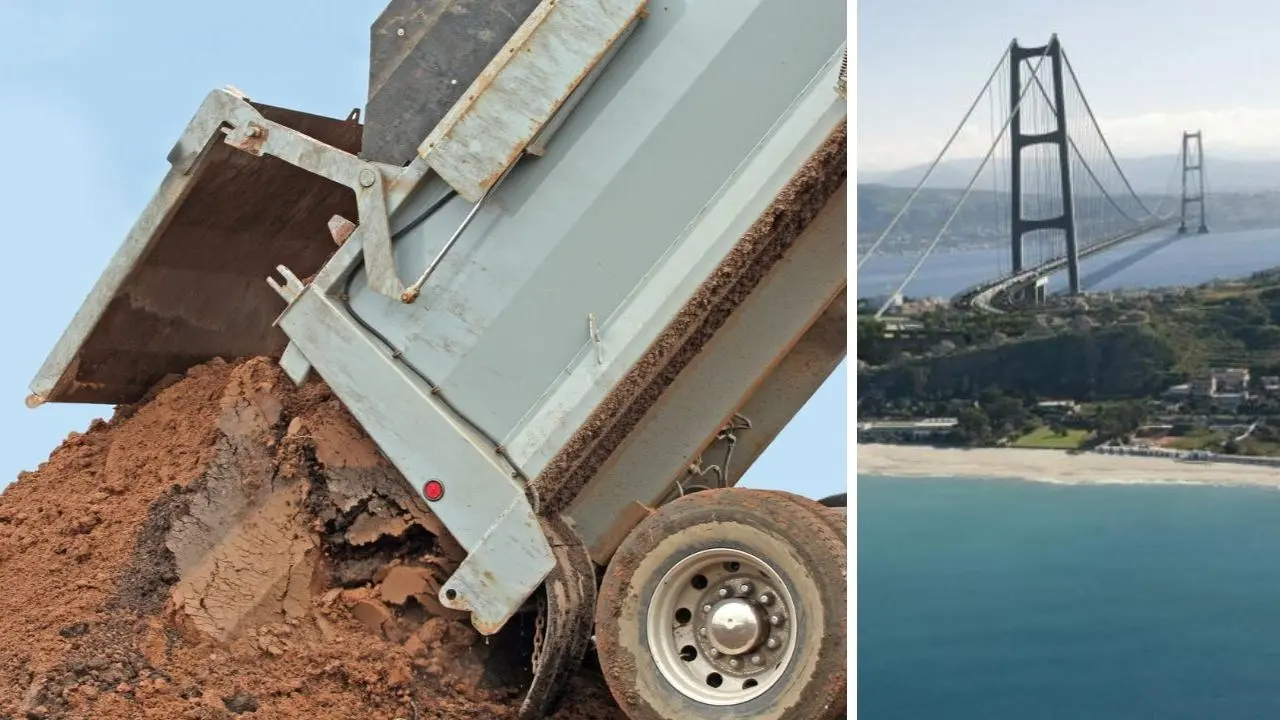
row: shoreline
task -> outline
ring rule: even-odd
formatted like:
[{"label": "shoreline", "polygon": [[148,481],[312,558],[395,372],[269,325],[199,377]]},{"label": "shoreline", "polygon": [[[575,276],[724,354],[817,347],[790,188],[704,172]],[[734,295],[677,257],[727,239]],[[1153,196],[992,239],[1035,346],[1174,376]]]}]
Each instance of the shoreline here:
[{"label": "shoreline", "polygon": [[879,444],[856,444],[856,467],[859,474],[931,478],[1009,479],[1056,484],[1089,485],[1132,484],[1181,485],[1202,485],[1280,488],[1280,469],[1227,463],[1199,462],[1180,462],[1165,458],[1112,455],[1089,452],[1073,454],[1060,450],[1012,448],[938,448],[926,446]]}]

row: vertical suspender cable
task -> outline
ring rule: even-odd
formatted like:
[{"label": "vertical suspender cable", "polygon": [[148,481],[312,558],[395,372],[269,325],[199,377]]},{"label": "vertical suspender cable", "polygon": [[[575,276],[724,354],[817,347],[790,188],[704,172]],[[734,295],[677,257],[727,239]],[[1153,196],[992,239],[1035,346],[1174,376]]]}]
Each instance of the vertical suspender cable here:
[{"label": "vertical suspender cable", "polygon": [[[1120,167],[1110,146],[1101,130],[1096,118],[1087,99],[1081,90],[1080,95],[1084,107],[1092,124],[1097,130],[1103,146],[1112,163],[1115,167],[1128,192],[1138,203],[1141,208],[1150,216],[1151,212],[1140,199]],[[1062,51],[1062,61],[1066,67],[1075,86],[1079,88],[1080,84],[1073,67],[1064,51]]]},{"label": "vertical suspender cable", "polygon": [[[1115,209],[1131,222],[1137,224],[1139,221],[1131,217],[1107,191],[1101,180],[1096,175],[1074,141],[1068,136],[1068,142],[1070,149],[1074,150],[1084,166],[1086,171],[1098,186],[1100,190],[1107,200],[1109,200]],[[1051,101],[1048,97],[1047,92],[1040,82],[1038,78],[1034,78],[1045,101],[1051,105]]]}]

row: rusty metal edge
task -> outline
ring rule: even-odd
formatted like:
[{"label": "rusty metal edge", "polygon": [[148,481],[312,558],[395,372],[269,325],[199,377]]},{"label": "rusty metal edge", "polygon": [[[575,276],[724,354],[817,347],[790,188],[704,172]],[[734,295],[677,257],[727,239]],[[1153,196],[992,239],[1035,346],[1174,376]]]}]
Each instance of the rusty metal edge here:
[{"label": "rusty metal edge", "polygon": [[565,509],[696,354],[754,288],[766,272],[785,255],[786,251],[847,179],[847,120],[842,119],[819,147],[784,186],[771,206],[762,214],[652,344],[527,487],[536,511],[545,516]]},{"label": "rusty metal edge", "polygon": [[611,51],[627,38],[644,11],[646,1],[634,0],[632,8],[599,50],[565,87],[557,88],[558,94],[544,117],[522,137],[514,138],[502,165],[478,181],[460,178],[455,158],[442,164],[436,154],[453,154],[451,148],[456,142],[458,129],[477,114],[477,108],[491,86],[513,63],[521,59],[522,51],[538,39],[538,33],[547,22],[560,21],[562,16],[553,17],[553,12],[570,13],[573,7],[562,8],[562,0],[544,0],[532,12],[463,94],[419,145],[417,153],[466,200],[473,203],[478,202],[484,192],[496,185],[507,170],[518,161],[525,150],[554,119],[593,70],[612,56]]}]

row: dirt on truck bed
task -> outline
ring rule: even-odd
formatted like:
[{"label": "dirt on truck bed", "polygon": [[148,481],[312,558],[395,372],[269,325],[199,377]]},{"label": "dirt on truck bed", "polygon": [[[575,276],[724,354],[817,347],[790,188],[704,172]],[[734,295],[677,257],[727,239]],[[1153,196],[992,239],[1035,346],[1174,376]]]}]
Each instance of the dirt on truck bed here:
[{"label": "dirt on truck bed", "polygon": [[[320,381],[296,389],[271,361],[261,358],[229,363],[216,360],[164,381],[137,405],[117,408],[113,418],[70,436],[36,472],[24,473],[0,495],[0,718],[304,718],[308,720],[512,718],[527,679],[533,618],[518,617],[498,636],[486,639],[435,600],[440,584],[464,557],[460,548]],[[561,720],[623,720],[590,659],[557,716]]]}]

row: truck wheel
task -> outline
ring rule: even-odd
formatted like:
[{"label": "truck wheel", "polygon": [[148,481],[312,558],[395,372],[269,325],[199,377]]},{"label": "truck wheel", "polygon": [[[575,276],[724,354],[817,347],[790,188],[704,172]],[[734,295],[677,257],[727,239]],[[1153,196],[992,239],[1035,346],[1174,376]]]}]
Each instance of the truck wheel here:
[{"label": "truck wheel", "polygon": [[683,720],[689,718],[752,720],[826,720],[844,715],[847,707],[847,599],[846,540],[829,517],[832,511],[810,500],[789,493],[725,488],[691,494],[665,505],[633,529],[612,559],[605,574],[596,611],[596,638],[602,669],[614,697],[632,720]]}]

